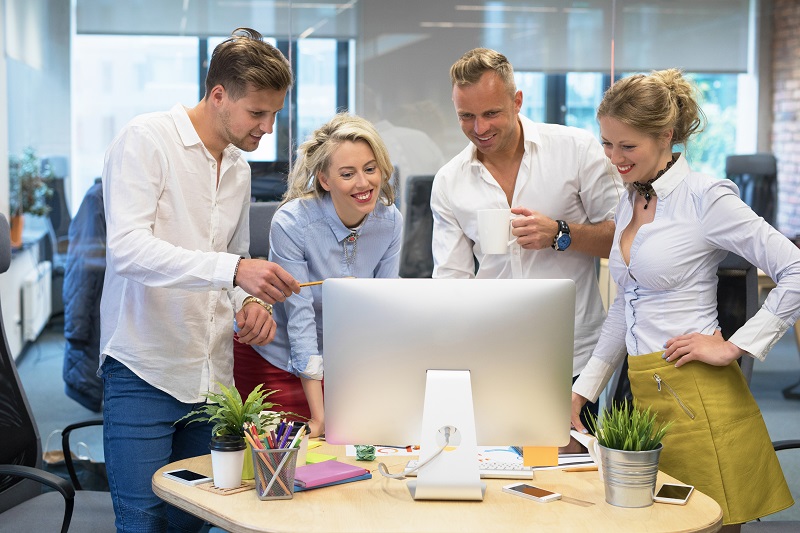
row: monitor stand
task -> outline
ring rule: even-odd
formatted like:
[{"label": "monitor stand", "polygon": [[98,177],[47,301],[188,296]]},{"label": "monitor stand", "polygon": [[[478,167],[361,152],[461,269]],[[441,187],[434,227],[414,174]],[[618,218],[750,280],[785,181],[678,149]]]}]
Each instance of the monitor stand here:
[{"label": "monitor stand", "polygon": [[416,481],[409,481],[408,486],[414,500],[462,500],[483,501],[486,485],[480,479],[478,456],[470,372],[465,370],[428,370],[423,411],[419,463],[423,463],[437,452],[447,441],[448,433],[450,438],[447,448],[436,457],[419,469]]}]

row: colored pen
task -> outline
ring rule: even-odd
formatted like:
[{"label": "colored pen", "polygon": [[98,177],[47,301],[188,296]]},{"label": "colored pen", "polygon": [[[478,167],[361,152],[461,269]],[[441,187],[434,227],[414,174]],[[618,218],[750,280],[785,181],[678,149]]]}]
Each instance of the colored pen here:
[{"label": "colored pen", "polygon": [[292,440],[288,447],[288,448],[292,448],[296,447],[305,434],[308,426],[304,423],[297,432],[295,436]]},{"label": "colored pen", "polygon": [[303,287],[319,285],[323,283],[325,281],[323,280],[319,281],[316,281],[301,283],[300,282],[299,287]]},{"label": "colored pen", "polygon": [[280,444],[279,443],[278,448],[284,448],[288,440],[288,438],[290,434],[294,424],[293,422],[289,422],[287,426],[286,425],[285,430],[283,433]]}]

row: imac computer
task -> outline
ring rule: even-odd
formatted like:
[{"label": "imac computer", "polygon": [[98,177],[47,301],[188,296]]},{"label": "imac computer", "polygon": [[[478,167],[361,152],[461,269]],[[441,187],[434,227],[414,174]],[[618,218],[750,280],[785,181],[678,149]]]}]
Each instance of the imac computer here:
[{"label": "imac computer", "polygon": [[569,442],[574,334],[575,282],[566,279],[350,279],[327,279],[323,286],[323,337],[325,360],[325,385],[324,389],[326,440],[335,444],[421,445],[417,479],[408,483],[414,499],[482,500],[484,494],[478,467],[478,445],[563,446]]}]

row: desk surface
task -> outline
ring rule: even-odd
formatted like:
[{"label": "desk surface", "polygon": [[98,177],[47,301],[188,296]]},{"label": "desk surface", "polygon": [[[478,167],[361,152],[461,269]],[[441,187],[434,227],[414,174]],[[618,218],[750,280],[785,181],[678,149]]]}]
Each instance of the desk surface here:
[{"label": "desk surface", "polygon": [[[377,470],[377,462],[356,462],[354,457],[345,457],[344,446],[325,445],[313,451],[336,455],[340,461],[357,464],[373,471],[373,479],[296,493],[291,500],[260,501],[253,490],[224,496],[163,478],[162,472],[169,469],[186,468],[211,475],[210,455],[178,461],[158,470],[153,477],[153,490],[162,499],[231,532],[303,532],[456,531],[460,533],[533,530],[544,531],[629,531],[634,523],[641,531],[654,532],[696,531],[703,532],[719,531],[723,515],[719,505],[705,494],[695,491],[686,506],[655,504],[647,508],[628,509],[611,506],[605,502],[603,485],[596,472],[537,471],[531,483],[560,493],[564,496],[595,503],[589,507],[562,500],[544,504],[501,492],[501,487],[514,480],[486,479],[487,489],[483,502],[413,501],[405,482],[384,478]],[[408,457],[384,459],[391,472],[399,472]],[[658,484],[675,479],[659,472]]]}]

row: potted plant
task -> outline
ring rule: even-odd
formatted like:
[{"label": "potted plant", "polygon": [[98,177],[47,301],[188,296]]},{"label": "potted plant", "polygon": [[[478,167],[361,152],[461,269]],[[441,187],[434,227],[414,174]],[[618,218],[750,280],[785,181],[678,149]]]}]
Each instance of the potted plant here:
[{"label": "potted plant", "polygon": [[606,502],[621,507],[644,507],[652,505],[662,441],[672,422],[658,423],[656,415],[650,408],[644,409],[628,402],[614,403],[610,409],[604,409],[597,418],[590,418],[589,425],[596,438],[597,450],[590,450],[601,470],[601,477],[604,481]]},{"label": "potted plant", "polygon": [[[225,435],[236,436],[245,441],[244,434],[246,424],[251,424],[255,426],[260,436],[266,427],[276,424],[280,418],[294,413],[287,413],[271,411],[277,405],[267,400],[268,396],[274,394],[277,390],[264,390],[260,384],[243,400],[235,386],[227,387],[219,383],[221,393],[209,392],[205,394],[208,401],[203,407],[189,413],[175,423],[188,419],[187,423],[198,422],[213,422],[212,435],[217,436]],[[243,468],[243,479],[252,479],[254,476],[251,451],[248,443]]]},{"label": "potted plant", "polygon": [[47,183],[47,178],[52,178],[53,174],[48,165],[42,165],[33,148],[27,147],[20,157],[12,156],[9,160],[9,196],[11,235],[12,245],[16,247],[22,245],[21,238],[23,223],[23,215],[27,213],[39,216],[45,216],[51,210],[47,202],[53,193],[52,187]]}]

